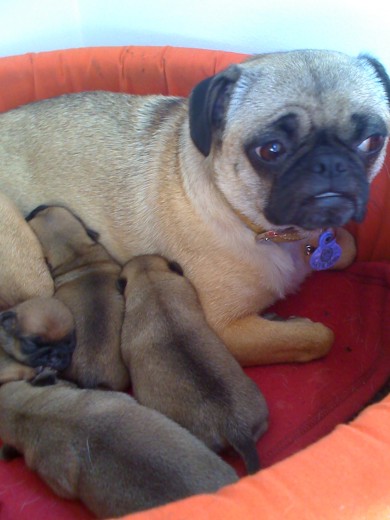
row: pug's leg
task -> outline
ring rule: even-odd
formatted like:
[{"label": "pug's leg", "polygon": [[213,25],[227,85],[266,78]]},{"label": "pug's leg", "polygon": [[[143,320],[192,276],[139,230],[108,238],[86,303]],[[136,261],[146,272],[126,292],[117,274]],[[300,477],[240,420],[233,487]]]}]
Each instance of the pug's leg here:
[{"label": "pug's leg", "polygon": [[1,349],[0,350],[0,384],[18,380],[29,380],[35,377],[36,371],[34,368],[24,365],[15,360]]},{"label": "pug's leg", "polygon": [[333,267],[332,269],[339,270],[343,269],[347,267],[352,264],[356,257],[357,251],[356,242],[354,237],[350,232],[343,228],[337,228],[335,231],[336,235],[336,239],[342,250],[342,253],[340,258]]},{"label": "pug's leg", "polygon": [[224,342],[228,349],[242,366],[248,366],[262,364],[293,362],[306,362],[326,355],[332,345],[334,338],[333,332],[323,324],[314,322],[306,318],[291,318],[284,321],[267,319],[254,314],[234,321],[224,328],[216,331]]},{"label": "pug's leg", "polygon": [[13,202],[0,192],[0,263],[1,267],[0,274],[0,308],[5,309],[11,307],[17,303],[35,296],[51,296],[54,292],[54,284],[44,258],[39,241],[19,210]]}]

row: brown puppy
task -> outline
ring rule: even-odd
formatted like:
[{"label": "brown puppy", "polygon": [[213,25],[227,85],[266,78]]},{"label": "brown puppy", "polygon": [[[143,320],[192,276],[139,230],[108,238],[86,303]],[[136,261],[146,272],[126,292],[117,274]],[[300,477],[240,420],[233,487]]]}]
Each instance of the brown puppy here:
[{"label": "brown puppy", "polygon": [[74,319],[69,309],[60,301],[54,298],[36,297],[21,303],[7,310],[0,313],[0,346],[2,351],[0,369],[0,382],[5,382],[16,379],[29,379],[37,374],[37,369],[48,367],[56,371],[62,371],[69,366],[75,345]]},{"label": "brown puppy", "polygon": [[128,395],[117,392],[75,389],[64,383],[42,387],[34,387],[26,382],[13,382],[0,387],[0,436],[3,441],[24,455],[26,464],[40,476],[58,495],[70,499],[79,499],[98,517],[109,518],[156,506],[194,494],[212,492],[237,480],[235,471],[186,430],[155,411],[143,407]]},{"label": "brown puppy", "polygon": [[135,397],[141,404],[155,409],[179,423],[205,442],[212,449],[218,451],[230,444],[244,459],[248,472],[253,473],[260,468],[255,443],[268,427],[268,410],[265,400],[254,382],[244,374],[242,369],[207,323],[195,290],[189,280],[184,277],[179,265],[156,255],[145,255],[133,259],[122,269],[121,280],[125,286],[126,310],[122,333],[122,355],[129,368]]},{"label": "brown puppy", "polygon": [[23,216],[15,204],[0,192],[0,309],[6,309],[20,302],[36,296],[52,296],[54,291],[54,285],[40,247],[39,241],[25,221]]},{"label": "brown puppy", "polygon": [[70,367],[64,372],[63,377],[71,380],[86,388],[102,387],[118,390],[125,390],[130,384],[128,372],[123,362],[120,351],[120,338],[124,307],[123,299],[118,290],[116,284],[120,271],[120,267],[96,240],[96,234],[86,229],[80,220],[64,207],[38,207],[28,218],[29,224],[41,243],[42,249],[50,268],[55,284],[55,296],[69,307],[75,319],[76,326],[77,346],[73,355]]},{"label": "brown puppy", "polygon": [[317,247],[321,229],[333,227],[346,256],[333,266],[344,266],[354,258],[351,236],[336,229],[351,220],[362,221],[366,210],[370,183],[383,164],[390,127],[390,81],[381,63],[368,56],[351,57],[337,52],[321,50],[303,50],[258,55],[202,81],[193,90],[189,99],[159,96],[136,96],[105,92],[78,93],[34,103],[0,115],[0,186],[25,214],[40,204],[63,204],[99,232],[102,245],[123,265],[133,256],[155,252],[178,261],[197,290],[208,322],[240,362],[246,364],[309,360],[328,353],[334,334],[321,324],[298,318],[272,322],[258,315],[277,300],[294,291],[312,270],[305,255],[306,245]]}]

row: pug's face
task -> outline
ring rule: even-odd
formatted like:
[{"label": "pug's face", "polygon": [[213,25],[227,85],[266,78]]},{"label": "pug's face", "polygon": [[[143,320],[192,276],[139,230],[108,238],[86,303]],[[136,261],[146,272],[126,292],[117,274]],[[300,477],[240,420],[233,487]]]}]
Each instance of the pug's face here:
[{"label": "pug's face", "polygon": [[232,67],[195,87],[190,99],[190,129],[193,142],[201,153],[212,161],[215,183],[232,207],[263,228],[294,226],[306,229],[313,229],[342,225],[351,220],[361,221],[365,216],[370,184],[383,163],[390,125],[390,81],[380,63],[369,57],[352,58],[340,53],[324,51],[295,51],[291,52],[257,56],[240,65]]}]

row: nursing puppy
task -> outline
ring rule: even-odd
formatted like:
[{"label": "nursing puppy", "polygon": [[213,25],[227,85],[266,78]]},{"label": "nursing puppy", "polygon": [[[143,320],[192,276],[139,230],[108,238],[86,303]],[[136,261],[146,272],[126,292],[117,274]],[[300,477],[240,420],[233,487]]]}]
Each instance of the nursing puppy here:
[{"label": "nursing puppy", "polygon": [[7,310],[0,313],[0,383],[18,379],[31,379],[38,375],[43,368],[51,368],[54,372],[63,370],[69,366],[75,345],[74,319],[69,309],[60,301],[51,297],[36,297],[23,302]]},{"label": "nursing puppy", "polygon": [[97,241],[97,234],[85,228],[82,222],[65,207],[38,207],[28,218],[28,222],[38,238],[53,277],[55,286],[55,297],[64,302],[74,315],[77,341],[77,346],[74,352],[70,366],[63,374],[64,378],[77,382],[80,386],[88,388],[102,387],[117,390],[125,390],[130,384],[128,372],[122,360],[120,350],[120,338],[124,307],[124,303],[116,285],[121,268]]},{"label": "nursing puppy", "polygon": [[321,324],[298,318],[273,322],[258,315],[277,300],[296,290],[312,269],[305,254],[306,246],[317,247],[322,228],[335,227],[337,239],[346,255],[331,265],[342,268],[354,259],[353,241],[346,232],[336,229],[351,220],[361,221],[365,215],[370,185],[384,161],[390,123],[390,81],[381,64],[369,56],[352,57],[332,51],[305,50],[261,55],[229,68],[197,84],[188,99],[158,96],[141,97],[107,92],[95,92],[67,95],[18,108],[0,116],[0,187],[25,214],[41,203],[66,205],[99,233],[102,245],[122,264],[134,256],[153,252],[178,261],[196,288],[208,322],[239,361],[246,364],[310,360],[328,353],[334,334]]},{"label": "nursing puppy", "polygon": [[233,469],[224,462],[201,442],[184,429],[159,413],[141,406],[125,393],[105,391],[76,389],[62,383],[43,387],[34,387],[25,382],[14,382],[1,386],[0,391],[0,438],[7,444],[4,455],[8,456],[10,446],[24,455],[27,466],[36,471],[55,493],[67,499],[80,499],[97,517],[110,518],[157,506],[195,494],[213,492],[225,485],[235,482],[237,477]]},{"label": "nursing puppy", "polygon": [[260,468],[255,442],[266,431],[268,424],[268,410],[265,400],[254,382],[248,377],[207,323],[194,288],[184,276],[179,265],[156,255],[148,255],[135,258],[124,266],[120,280],[124,287],[126,310],[122,333],[122,355],[130,371],[134,395],[141,404],[155,409],[182,425],[217,452],[230,444],[243,458],[249,473],[253,473]]},{"label": "nursing puppy", "polygon": [[0,192],[0,310],[9,308],[25,300],[38,296],[48,297],[53,295],[54,289],[53,281],[47,266],[38,240],[25,221],[21,212],[13,202]]}]

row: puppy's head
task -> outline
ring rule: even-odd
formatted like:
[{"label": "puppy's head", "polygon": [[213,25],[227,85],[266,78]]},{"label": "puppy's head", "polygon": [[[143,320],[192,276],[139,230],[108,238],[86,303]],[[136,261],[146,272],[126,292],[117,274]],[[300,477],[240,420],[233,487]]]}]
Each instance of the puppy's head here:
[{"label": "puppy's head", "polygon": [[256,56],[239,65],[235,65],[197,85],[190,96],[190,132],[192,140],[198,150],[211,164],[215,184],[232,207],[254,223],[267,229],[276,226],[294,226],[309,229],[343,225],[351,219],[361,221],[365,215],[370,183],[380,169],[384,159],[390,124],[390,81],[381,64],[372,58],[363,56],[354,58],[336,52],[307,50]]},{"label": "puppy's head", "polygon": [[64,207],[58,206],[40,206],[29,215],[26,219],[37,236],[41,244],[44,255],[51,269],[54,270],[60,266],[71,262],[88,252],[92,246],[96,245],[98,234],[86,228],[80,220],[71,211]]},{"label": "puppy's head", "polygon": [[132,258],[123,268],[118,283],[118,287],[121,293],[127,297],[135,281],[141,277],[143,281],[140,283],[145,283],[145,278],[153,282],[160,280],[169,280],[173,277],[179,276],[181,277],[184,275],[182,267],[175,261],[170,261],[160,255],[154,254],[156,255],[142,255]]},{"label": "puppy's head", "polygon": [[75,347],[75,328],[73,316],[70,311],[61,301],[51,298],[37,297],[26,301],[6,311],[0,313],[0,347],[10,355],[23,363],[34,367],[41,366],[51,367],[57,370],[64,370],[70,363],[72,354]]}]

